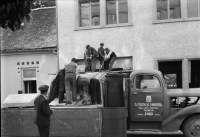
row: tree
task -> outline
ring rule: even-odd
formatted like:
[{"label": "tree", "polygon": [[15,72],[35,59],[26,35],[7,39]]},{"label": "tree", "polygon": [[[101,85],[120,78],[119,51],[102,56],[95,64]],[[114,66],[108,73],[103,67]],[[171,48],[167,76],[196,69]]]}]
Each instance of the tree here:
[{"label": "tree", "polygon": [[25,18],[29,21],[31,17],[30,15],[31,11],[31,4],[32,4],[34,0],[1,0],[0,5],[0,24],[2,28],[9,28],[14,31],[15,30],[19,29],[23,26],[21,24]]},{"label": "tree", "polygon": [[25,18],[28,21],[30,21],[31,17],[30,13],[33,8],[46,7],[51,6],[55,6],[55,0],[1,0],[0,3],[0,26],[5,29],[9,28],[13,31],[20,29],[23,27],[23,22]]}]

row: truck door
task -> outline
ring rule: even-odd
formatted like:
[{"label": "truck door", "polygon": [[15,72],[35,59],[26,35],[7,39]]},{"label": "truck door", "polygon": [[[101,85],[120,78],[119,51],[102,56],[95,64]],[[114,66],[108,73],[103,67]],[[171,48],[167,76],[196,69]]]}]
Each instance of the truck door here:
[{"label": "truck door", "polygon": [[133,86],[131,89],[131,121],[161,121],[163,118],[163,90],[162,86],[161,81],[159,78],[159,76],[151,74],[138,74],[137,76],[136,74],[133,80]]}]

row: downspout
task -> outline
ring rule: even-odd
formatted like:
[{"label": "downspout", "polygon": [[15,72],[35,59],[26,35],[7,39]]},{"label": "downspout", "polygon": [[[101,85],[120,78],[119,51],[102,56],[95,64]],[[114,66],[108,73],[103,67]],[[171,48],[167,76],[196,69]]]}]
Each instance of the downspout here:
[{"label": "downspout", "polygon": [[57,73],[59,70],[59,43],[58,30],[58,0],[56,0],[56,22],[57,36]]}]

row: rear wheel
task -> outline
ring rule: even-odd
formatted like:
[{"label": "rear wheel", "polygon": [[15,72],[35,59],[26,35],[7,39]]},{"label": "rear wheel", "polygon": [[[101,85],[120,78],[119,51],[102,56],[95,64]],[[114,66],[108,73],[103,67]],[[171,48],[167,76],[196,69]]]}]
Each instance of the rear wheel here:
[{"label": "rear wheel", "polygon": [[200,137],[200,115],[196,115],[189,117],[184,123],[183,128],[183,130],[182,128],[185,137]]}]

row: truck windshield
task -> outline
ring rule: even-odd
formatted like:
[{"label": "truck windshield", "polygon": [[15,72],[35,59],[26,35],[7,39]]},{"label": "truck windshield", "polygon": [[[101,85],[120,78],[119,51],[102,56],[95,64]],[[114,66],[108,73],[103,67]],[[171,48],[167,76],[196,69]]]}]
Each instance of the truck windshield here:
[{"label": "truck windshield", "polygon": [[136,77],[135,84],[137,89],[141,89],[152,88],[150,89],[155,88],[160,88],[161,86],[160,82],[158,78],[159,77],[157,77],[153,75],[137,75]]}]

